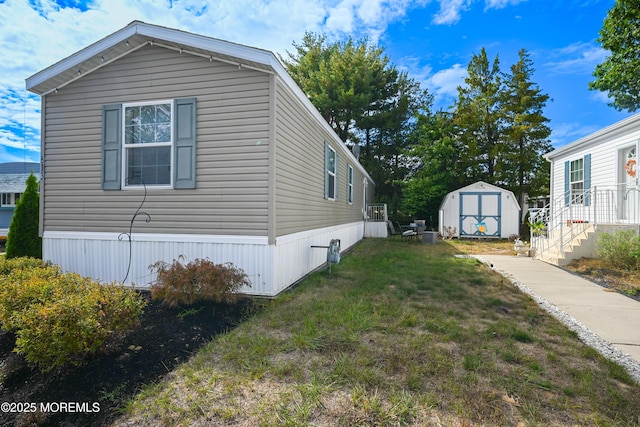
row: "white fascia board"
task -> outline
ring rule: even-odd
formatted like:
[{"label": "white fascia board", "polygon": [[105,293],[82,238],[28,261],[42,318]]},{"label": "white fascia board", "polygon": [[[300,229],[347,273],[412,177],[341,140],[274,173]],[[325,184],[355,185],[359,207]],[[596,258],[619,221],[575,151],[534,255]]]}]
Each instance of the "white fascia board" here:
[{"label": "white fascia board", "polygon": [[121,42],[126,40],[136,34],[136,26],[130,25],[118,31],[79,51],[51,66],[31,76],[26,79],[26,89],[30,90],[34,87],[52,78],[62,72],[74,67],[91,58],[97,55],[101,52]]},{"label": "white fascia board", "polygon": [[266,65],[271,65],[272,53],[268,51],[253,47],[246,46],[197,34],[142,23],[138,23],[136,33],[153,39],[155,38],[183,45],[201,49],[224,55],[232,56],[242,60],[259,63]]}]

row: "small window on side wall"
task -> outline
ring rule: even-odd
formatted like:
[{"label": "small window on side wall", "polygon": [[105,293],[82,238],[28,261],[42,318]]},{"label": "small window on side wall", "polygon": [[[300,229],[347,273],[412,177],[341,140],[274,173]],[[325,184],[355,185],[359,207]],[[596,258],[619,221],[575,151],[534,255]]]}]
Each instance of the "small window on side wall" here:
[{"label": "small window on side wall", "polygon": [[325,191],[324,198],[330,200],[337,200],[338,176],[338,153],[325,142]]},{"label": "small window on side wall", "polygon": [[351,204],[353,203],[354,195],[354,189],[353,185],[354,173],[353,167],[350,165],[348,165],[347,176],[347,203]]}]

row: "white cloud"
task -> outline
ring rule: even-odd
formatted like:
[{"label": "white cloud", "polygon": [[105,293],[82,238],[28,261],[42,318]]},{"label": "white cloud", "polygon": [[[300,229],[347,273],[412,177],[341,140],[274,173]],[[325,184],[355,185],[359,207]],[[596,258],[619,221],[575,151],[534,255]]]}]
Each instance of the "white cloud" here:
[{"label": "white cloud", "polygon": [[563,74],[586,74],[591,75],[597,64],[603,62],[607,55],[607,51],[593,43],[578,42],[570,45],[547,52],[546,56],[551,59],[542,65],[548,69],[550,73],[558,75]]},{"label": "white cloud", "polygon": [[427,82],[427,86],[437,99],[450,101],[453,99],[457,98],[458,94],[457,88],[463,85],[468,73],[466,67],[461,64],[454,64],[453,66],[447,69],[441,70],[432,75]]},{"label": "white cloud", "polygon": [[491,9],[501,9],[507,7],[507,6],[516,5],[523,2],[525,2],[528,0],[485,0],[485,11]]},{"label": "white cloud", "polygon": [[603,104],[607,104],[607,105],[612,102],[613,102],[613,99],[609,97],[609,92],[597,91],[595,91],[595,90],[591,92],[591,98]]},{"label": "white cloud", "polygon": [[440,5],[440,9],[433,19],[433,23],[439,25],[448,25],[457,23],[461,18],[461,13],[469,8],[472,3],[472,0],[439,0]]}]

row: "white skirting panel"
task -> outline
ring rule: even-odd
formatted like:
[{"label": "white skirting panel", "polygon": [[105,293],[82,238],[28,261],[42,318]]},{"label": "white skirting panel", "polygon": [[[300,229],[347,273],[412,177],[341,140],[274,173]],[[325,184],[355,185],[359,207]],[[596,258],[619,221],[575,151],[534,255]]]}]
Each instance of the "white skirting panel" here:
[{"label": "white skirting panel", "polygon": [[388,227],[386,222],[374,221],[365,222],[365,232],[364,237],[381,238],[388,238]]},{"label": "white skirting panel", "polygon": [[327,248],[312,248],[312,246],[329,246],[331,239],[339,239],[341,244],[341,251],[348,249],[363,238],[364,229],[363,222],[352,223],[283,236],[276,239],[276,257],[275,280],[279,292],[285,289],[315,269],[326,263],[327,257]]},{"label": "white skirting panel", "polygon": [[[159,261],[171,262],[182,255],[185,263],[197,258],[207,258],[216,263],[231,263],[245,271],[252,284],[251,288],[243,289],[247,294],[262,296],[274,296],[326,262],[326,249],[311,248],[312,245],[328,246],[331,239],[341,239],[341,250],[347,249],[363,238],[363,222],[358,222],[283,236],[276,239],[276,245],[269,245],[266,237],[252,236],[209,236],[153,234],[134,234],[132,239],[130,270],[125,283],[141,288],[148,288],[155,279],[155,274],[148,267]],[[130,258],[129,241],[125,238],[119,241],[117,233],[61,232],[44,232],[43,239],[43,258],[60,266],[64,271],[77,273],[103,282],[124,281]]]},{"label": "white skirting panel", "polygon": [[[131,268],[125,283],[134,285],[138,288],[148,288],[157,276],[148,267],[159,261],[171,262],[182,255],[185,262],[200,258],[207,258],[216,263],[232,263],[237,267],[243,269],[251,281],[252,286],[242,292],[258,295],[272,295],[274,247],[267,245],[267,237],[239,236],[216,236],[141,234],[133,234],[131,248]],[[124,281],[129,263],[129,242],[126,238],[118,240],[118,233],[62,232],[45,232],[43,236],[43,258],[61,266],[64,271],[75,272],[103,282]]]}]

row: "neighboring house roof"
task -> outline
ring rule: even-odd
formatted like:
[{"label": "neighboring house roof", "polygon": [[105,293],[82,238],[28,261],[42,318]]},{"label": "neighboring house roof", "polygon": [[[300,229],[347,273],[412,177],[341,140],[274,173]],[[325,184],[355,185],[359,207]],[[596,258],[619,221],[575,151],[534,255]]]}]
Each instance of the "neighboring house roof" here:
[{"label": "neighboring house roof", "polygon": [[26,181],[32,170],[39,182],[40,177],[40,163],[22,162],[9,162],[7,163],[0,163],[0,193],[23,193],[26,187]]},{"label": "neighboring house roof", "polygon": [[5,163],[0,163],[0,175],[5,174],[25,174],[28,176],[32,171],[36,174],[40,174],[40,163],[30,162],[7,162]]},{"label": "neighboring house roof", "polygon": [[640,114],[636,114],[597,131],[544,155],[547,160],[551,161],[559,157],[570,154],[575,151],[583,149],[591,145],[596,145],[604,139],[610,139],[621,134],[626,134],[640,129]]},{"label": "neighboring house roof", "polygon": [[99,69],[145,46],[154,45],[215,60],[274,74],[278,76],[334,138],[342,148],[345,154],[349,156],[366,176],[373,181],[351,152],[305,95],[274,54],[269,51],[183,31],[149,24],[139,21],[134,21],[127,26],[26,79],[27,90],[43,96],[74,82],[83,76]]}]

